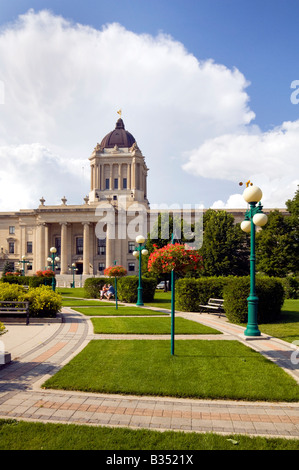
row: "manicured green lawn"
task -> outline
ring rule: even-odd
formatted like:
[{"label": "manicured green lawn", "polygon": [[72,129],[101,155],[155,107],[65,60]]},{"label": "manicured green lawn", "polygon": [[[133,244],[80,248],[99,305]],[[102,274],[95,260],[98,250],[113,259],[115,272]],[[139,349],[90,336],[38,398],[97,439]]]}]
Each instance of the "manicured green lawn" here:
[{"label": "manicured green lawn", "polygon": [[56,289],[57,293],[61,294],[62,296],[66,296],[80,298],[84,298],[86,297],[86,293],[84,288],[62,288],[60,287]]},{"label": "manicured green lawn", "polygon": [[67,298],[62,300],[62,306],[67,306],[71,307],[78,306],[96,306],[100,307],[107,306],[114,306],[115,304],[107,302],[95,300],[89,300],[81,299],[83,300],[77,299],[67,299]]},{"label": "manicured green lawn", "polygon": [[151,307],[155,307],[162,308],[171,309],[171,291],[165,292],[162,290],[156,290],[155,292],[154,301],[150,303],[145,303],[146,306]]},{"label": "manicured green lawn", "polygon": [[252,437],[241,435],[220,435],[209,433],[188,433],[169,431],[162,432],[146,430],[135,430],[120,428],[99,427],[82,425],[29,422],[10,420],[0,420],[0,450],[131,450],[165,450],[169,451],[192,450],[299,450],[299,440],[274,438]]},{"label": "manicured green lawn", "polygon": [[275,337],[291,343],[295,341],[299,341],[299,299],[286,299],[282,308],[282,316],[278,323],[274,323],[268,324],[263,324],[259,325],[259,327],[261,332]]},{"label": "manicured green lawn", "polygon": [[[97,307],[76,307],[73,309],[85,315],[92,316],[108,316],[113,315],[117,316],[142,315],[163,315],[163,312],[161,312],[140,307],[132,307],[120,306],[119,304],[117,310],[112,302],[109,306],[101,307],[103,306]],[[169,313],[165,313],[166,316],[169,316]]]},{"label": "manicured green lawn", "polygon": [[220,399],[288,401],[299,401],[299,385],[279,367],[251,349],[237,341],[175,340],[175,356],[170,355],[170,340],[93,340],[73,359],[43,385],[47,388],[62,389],[104,393],[115,393]]},{"label": "manicured green lawn", "polygon": [[[146,318],[127,318],[117,317],[115,318],[92,318],[92,322],[94,327],[94,333],[99,334],[171,334],[171,320],[169,317],[165,318],[154,318],[150,317]],[[175,334],[221,334],[220,332],[211,328],[196,322],[179,317],[175,318]]]}]

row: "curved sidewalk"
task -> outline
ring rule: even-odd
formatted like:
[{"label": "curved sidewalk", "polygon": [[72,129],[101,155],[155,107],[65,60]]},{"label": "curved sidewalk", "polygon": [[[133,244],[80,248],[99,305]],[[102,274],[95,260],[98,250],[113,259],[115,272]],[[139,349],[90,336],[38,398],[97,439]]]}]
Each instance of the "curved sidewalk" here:
[{"label": "curved sidewalk", "polygon": [[[0,418],[6,418],[50,422],[77,423],[92,425],[119,426],[165,430],[226,433],[237,433],[280,437],[299,438],[299,403],[275,403],[185,399],[115,395],[49,390],[41,389],[42,383],[68,362],[94,338],[103,338],[103,335],[94,335],[91,320],[69,308],[63,308],[62,323],[34,324],[26,326],[8,325],[9,332],[0,338],[12,354],[12,362],[0,369]],[[298,349],[282,341],[264,336],[254,339],[249,339],[242,336],[244,329],[214,315],[181,313],[175,314],[195,320],[224,332],[222,339],[238,339],[268,357],[282,367],[299,382]],[[198,338],[207,339],[207,335]]]}]

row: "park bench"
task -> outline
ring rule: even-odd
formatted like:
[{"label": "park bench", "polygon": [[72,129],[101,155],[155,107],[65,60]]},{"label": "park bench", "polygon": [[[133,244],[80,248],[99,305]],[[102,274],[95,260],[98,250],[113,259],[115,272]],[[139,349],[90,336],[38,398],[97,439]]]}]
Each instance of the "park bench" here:
[{"label": "park bench", "polygon": [[30,324],[29,323],[29,302],[25,301],[0,301],[0,316],[5,317],[13,317],[26,316],[26,325]]},{"label": "park bench", "polygon": [[199,313],[204,313],[202,312],[207,311],[209,314],[211,311],[219,313],[218,314],[219,318],[224,311],[223,306],[224,300],[222,299],[217,299],[211,298],[207,301],[209,302],[205,305],[201,305],[199,306],[200,308]]}]

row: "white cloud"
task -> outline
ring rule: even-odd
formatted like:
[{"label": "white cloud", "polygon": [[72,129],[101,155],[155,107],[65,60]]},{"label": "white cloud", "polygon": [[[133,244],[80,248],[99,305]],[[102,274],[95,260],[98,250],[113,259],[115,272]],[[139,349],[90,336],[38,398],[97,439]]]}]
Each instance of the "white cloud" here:
[{"label": "white cloud", "polygon": [[[265,177],[269,179],[269,188],[277,180],[278,187],[282,173],[286,178],[283,186],[292,188],[296,166],[298,123],[285,123],[279,128],[264,135],[252,124],[255,116],[249,105],[249,97],[246,91],[249,84],[243,74],[237,69],[232,70],[211,60],[200,61],[186,50],[183,45],[165,34],[154,36],[134,33],[117,24],[109,24],[98,30],[91,27],[73,23],[48,11],[35,12],[31,11],[0,30],[0,79],[5,91],[4,105],[0,103],[0,182],[0,210],[36,207],[42,195],[49,204],[60,203],[60,198],[65,195],[70,203],[81,203],[89,188],[89,157],[95,145],[114,127],[117,109],[122,108],[126,128],[132,132],[145,156],[149,169],[149,200],[153,202],[180,203],[183,192],[186,203],[204,202],[207,186],[221,206],[236,202],[236,198],[223,202],[221,181],[244,181],[254,176],[261,178],[261,186],[265,187]],[[218,185],[196,184],[194,175],[219,181]],[[248,158],[261,167],[253,176]],[[288,164],[291,169],[287,170],[282,152],[288,152]],[[13,194],[8,195],[10,188],[14,188]],[[30,183],[25,182],[28,176]]]},{"label": "white cloud", "polygon": [[[189,153],[187,162],[183,167],[186,171],[207,178],[214,178],[237,182],[250,180],[262,188],[264,196],[263,202],[266,207],[283,207],[286,200],[292,197],[299,182],[298,178],[299,130],[299,120],[294,122],[285,122],[280,126],[270,131],[263,133],[256,128],[248,129],[252,133],[227,134],[208,140],[198,148]],[[226,202],[220,201],[215,201],[212,207],[220,206],[229,208],[236,207],[243,207],[239,195],[231,195]]]},{"label": "white cloud", "polygon": [[[147,164],[150,168],[149,183],[149,198],[154,195],[160,203],[166,192],[173,201],[177,199],[176,182],[184,173],[181,168],[183,153],[202,144],[205,139],[213,139],[220,135],[233,131],[240,131],[255,118],[248,105],[248,96],[245,90],[248,84],[244,76],[237,69],[231,70],[212,61],[200,62],[178,42],[166,35],[160,34],[156,37],[130,32],[118,24],[105,25],[100,31],[88,26],[72,23],[47,11],[35,12],[31,10],[20,17],[17,22],[2,28],[0,35],[0,79],[5,87],[5,104],[1,105],[0,134],[0,162],[3,168],[7,146],[11,148],[9,165],[11,178],[22,190],[22,197],[6,202],[10,207],[39,204],[35,197],[43,195],[49,203],[55,199],[54,192],[44,184],[49,176],[47,165],[38,164],[34,170],[35,177],[34,186],[22,185],[19,163],[26,159],[27,165],[35,166],[30,151],[36,143],[52,156],[53,170],[56,164],[59,173],[65,164],[68,169],[75,166],[81,169],[83,160],[85,168],[86,186],[88,188],[89,166],[88,158],[97,142],[113,128],[117,118],[116,109],[122,108],[126,128],[133,133],[146,157]],[[75,172],[69,174],[69,199],[74,202],[81,201],[85,194],[77,194]],[[172,175],[168,180],[161,193],[160,173]],[[5,201],[7,188],[0,188],[0,200]],[[61,190],[57,187],[57,193],[61,197]]]}]

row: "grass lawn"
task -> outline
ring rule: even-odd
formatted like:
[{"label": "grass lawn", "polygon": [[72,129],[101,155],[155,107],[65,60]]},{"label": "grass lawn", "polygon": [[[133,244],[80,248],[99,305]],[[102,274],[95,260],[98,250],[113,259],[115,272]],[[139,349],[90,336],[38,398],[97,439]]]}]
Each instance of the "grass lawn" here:
[{"label": "grass lawn", "polygon": [[[115,303],[111,303],[109,306],[101,307],[103,306],[97,307],[76,307],[73,309],[85,315],[92,316],[108,316],[112,315],[118,316],[139,315],[163,315],[163,312],[161,312],[140,307],[132,307],[122,306],[118,305],[118,309],[115,308]],[[169,316],[169,313],[165,313],[166,316]]]},{"label": "grass lawn", "polygon": [[83,425],[28,422],[12,420],[0,420],[0,450],[114,450],[165,450],[169,451],[202,450],[299,450],[299,440],[274,438],[250,437],[242,435],[220,435],[209,433],[189,433],[170,431],[161,432],[148,430],[135,430],[120,428],[99,427]]},{"label": "grass lawn", "polygon": [[170,355],[170,340],[93,340],[74,358],[44,384],[45,388],[50,388],[105,393],[114,393],[219,399],[289,401],[299,401],[299,387],[295,380],[274,364],[255,351],[236,341],[175,340],[175,356]]},{"label": "grass lawn", "polygon": [[107,302],[94,300],[89,300],[81,299],[83,300],[77,299],[73,299],[64,298],[62,301],[62,306],[67,306],[71,307],[76,306],[96,306],[100,307],[105,306],[113,306],[114,304],[110,302],[111,303]]},{"label": "grass lawn", "polygon": [[[171,334],[171,318],[154,318],[150,317],[146,318],[123,318],[117,317],[115,318],[93,318],[92,321],[94,328],[94,333],[99,334]],[[211,328],[196,322],[179,317],[175,318],[175,334],[221,334],[220,332]]]},{"label": "grass lawn", "polygon": [[171,291],[165,292],[161,290],[156,290],[155,293],[154,301],[150,303],[146,303],[144,304],[148,307],[155,307],[162,308],[171,309]]},{"label": "grass lawn", "polygon": [[80,298],[86,298],[86,293],[84,288],[64,288],[58,287],[55,291],[63,296],[66,296]]},{"label": "grass lawn", "polygon": [[282,316],[278,323],[264,324],[258,325],[261,332],[275,337],[291,343],[295,341],[299,341],[299,299],[286,299],[283,305],[282,310]]}]

